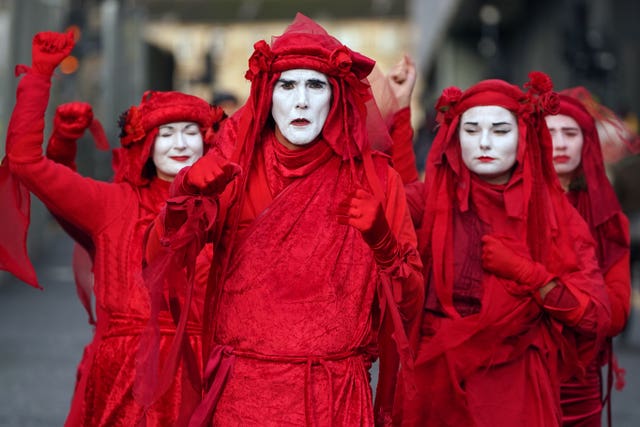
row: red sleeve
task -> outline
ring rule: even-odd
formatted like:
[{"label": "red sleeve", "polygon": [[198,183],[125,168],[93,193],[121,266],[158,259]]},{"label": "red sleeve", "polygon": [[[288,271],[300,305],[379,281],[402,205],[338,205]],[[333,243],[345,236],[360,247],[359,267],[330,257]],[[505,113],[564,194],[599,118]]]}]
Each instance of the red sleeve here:
[{"label": "red sleeve", "polygon": [[407,277],[397,284],[401,291],[397,294],[401,297],[398,301],[403,315],[405,319],[412,319],[419,313],[423,305],[424,291],[424,281],[422,275],[422,263],[417,248],[417,239],[415,229],[408,209],[403,185],[398,174],[390,168],[387,189],[386,213],[390,226],[396,237],[401,251],[404,255],[403,262],[407,272]]},{"label": "red sleeve", "polygon": [[415,155],[413,148],[413,130],[411,126],[411,118],[410,107],[406,107],[397,111],[392,118],[392,124],[390,128],[390,133],[393,143],[391,152],[394,168],[400,175],[405,184],[418,180],[419,176],[416,164]]},{"label": "red sleeve", "polygon": [[7,134],[6,148],[11,172],[55,214],[87,231],[95,230],[106,222],[105,216],[109,211],[119,213],[122,206],[111,211],[106,205],[115,202],[107,196],[114,191],[107,191],[109,184],[82,177],[71,170],[44,157],[42,147],[44,136],[44,114],[49,100],[50,78],[41,76],[28,72],[20,81],[17,89],[16,100]]},{"label": "red sleeve", "polygon": [[[382,281],[389,280],[392,297],[387,299],[383,291],[379,291],[382,308],[382,323],[379,333],[379,377],[374,408],[376,421],[376,425],[390,425],[391,415],[399,366],[403,364],[403,371],[409,375],[413,361],[413,355],[409,349],[415,345],[419,330],[420,315],[424,302],[424,283],[422,275],[422,265],[417,249],[417,239],[407,206],[403,187],[399,175],[394,170],[390,170],[387,187],[386,216],[397,239],[401,254],[399,262],[386,271],[381,271]],[[399,310],[404,336],[398,331],[397,318],[395,320],[393,310],[389,302]]]},{"label": "red sleeve", "polygon": [[630,275],[630,255],[628,251],[621,259],[617,262],[605,273],[604,278],[605,283],[609,297],[611,308],[611,324],[609,329],[608,336],[613,337],[619,334],[625,327],[630,311],[631,286]]},{"label": "red sleeve", "polygon": [[595,243],[585,222],[574,209],[570,208],[565,211],[567,216],[562,226],[568,227],[577,256],[578,268],[574,271],[559,275],[556,281],[558,285],[546,295],[543,304],[546,311],[553,317],[576,331],[580,336],[604,338],[610,326],[610,305],[603,278],[599,268],[595,252]]},{"label": "red sleeve", "polygon": [[10,162],[11,172],[19,177],[22,183],[45,204],[51,212],[83,230],[94,234],[107,224],[114,213],[120,214],[125,198],[125,183],[121,185],[103,182],[81,176],[67,167],[56,163],[40,155],[38,159],[25,163]]},{"label": "red sleeve", "polygon": [[425,190],[425,184],[421,181],[417,180],[407,184],[406,183],[404,188],[408,207],[412,221],[416,230],[421,227],[421,222],[423,218],[426,201],[424,192]]}]

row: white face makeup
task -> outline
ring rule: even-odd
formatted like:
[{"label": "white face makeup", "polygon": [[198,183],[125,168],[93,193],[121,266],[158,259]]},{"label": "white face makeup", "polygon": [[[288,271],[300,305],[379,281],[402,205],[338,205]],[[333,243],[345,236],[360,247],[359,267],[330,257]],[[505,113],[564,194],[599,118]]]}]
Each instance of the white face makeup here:
[{"label": "white face makeup", "polygon": [[193,122],[173,122],[159,126],[158,133],[154,141],[152,159],[156,168],[156,172],[158,177],[166,181],[172,181],[180,170],[186,166],[190,166],[203,155],[203,138],[198,124]]},{"label": "white face makeup", "polygon": [[504,184],[510,179],[513,167],[516,161],[518,142],[518,127],[515,115],[505,108],[497,106],[477,106],[466,110],[461,116],[459,128],[459,136],[463,161],[469,170],[476,174],[483,180],[493,184]]},{"label": "white face makeup", "polygon": [[283,72],[274,87],[272,101],[272,115],[276,124],[276,136],[281,143],[290,148],[294,148],[313,142],[322,130],[330,109],[332,91],[326,75],[316,71],[307,69],[291,69]]},{"label": "white face makeup", "polygon": [[555,170],[563,184],[568,183],[574,171],[577,169],[581,162],[582,149],[584,141],[582,130],[576,120],[571,117],[566,115],[559,114],[546,116],[546,122],[552,138],[553,146],[553,161]]}]

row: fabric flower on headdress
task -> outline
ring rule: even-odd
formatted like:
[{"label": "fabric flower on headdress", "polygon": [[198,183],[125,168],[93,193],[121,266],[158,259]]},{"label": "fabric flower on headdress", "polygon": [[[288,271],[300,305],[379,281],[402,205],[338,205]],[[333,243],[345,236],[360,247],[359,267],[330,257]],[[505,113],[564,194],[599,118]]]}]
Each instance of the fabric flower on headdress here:
[{"label": "fabric flower on headdress", "polygon": [[212,105],[210,108],[211,126],[210,126],[203,130],[204,134],[204,138],[205,144],[213,140],[213,138],[218,131],[223,120],[227,118],[227,115],[221,107]]},{"label": "fabric flower on headdress", "polygon": [[342,46],[337,48],[330,54],[329,61],[338,72],[338,76],[339,75],[343,77],[347,75],[351,70],[353,62],[351,57],[350,50],[346,46]]},{"label": "fabric flower on headdress", "polygon": [[225,118],[226,114],[221,106],[214,106],[212,105],[210,109],[210,115],[211,119],[212,127],[216,127],[219,126],[220,122]]},{"label": "fabric flower on headdress", "polygon": [[528,88],[532,91],[537,94],[542,94],[553,90],[553,83],[548,75],[542,72],[537,71],[533,71],[528,74],[529,82],[525,83],[523,87]]},{"label": "fabric flower on headdress", "polygon": [[120,137],[122,146],[126,148],[131,147],[136,142],[142,140],[145,136],[145,131],[142,122],[142,118],[139,110],[136,106],[132,106],[119,117],[119,124],[121,131],[119,137]]},{"label": "fabric flower on headdress", "polygon": [[557,93],[553,92],[553,82],[547,74],[538,71],[534,71],[528,74],[529,82],[525,83],[524,87],[529,89],[527,95],[535,111],[546,114],[557,114],[559,110],[560,101]]},{"label": "fabric flower on headdress", "polygon": [[245,75],[245,79],[252,81],[255,76],[262,72],[268,72],[274,59],[274,55],[270,47],[265,40],[260,40],[254,44],[254,51],[249,60],[249,68]]},{"label": "fabric flower on headdress", "polygon": [[443,91],[437,102],[435,107],[438,112],[439,119],[444,119],[448,123],[453,119],[454,115],[454,108],[456,104],[460,101],[462,95],[462,91],[458,87],[452,86],[443,90]]}]

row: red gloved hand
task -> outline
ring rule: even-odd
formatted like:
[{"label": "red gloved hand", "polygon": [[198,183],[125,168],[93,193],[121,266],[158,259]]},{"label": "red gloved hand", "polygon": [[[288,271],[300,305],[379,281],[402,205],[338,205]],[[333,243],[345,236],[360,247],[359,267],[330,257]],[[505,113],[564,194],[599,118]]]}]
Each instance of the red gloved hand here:
[{"label": "red gloved hand", "polygon": [[224,159],[212,151],[196,161],[186,172],[182,187],[186,194],[193,194],[214,195],[222,193],[226,187],[235,177],[241,173],[241,168],[236,164],[230,162]]},{"label": "red gloved hand", "polygon": [[75,44],[74,38],[72,32],[63,33],[51,32],[40,32],[34,36],[32,44],[32,70],[40,74],[48,76],[52,75],[56,67],[69,55]]},{"label": "red gloved hand", "polygon": [[482,264],[484,269],[498,276],[515,281],[517,285],[511,286],[507,285],[507,290],[512,294],[518,296],[523,296],[531,293],[539,289],[551,281],[555,277],[547,271],[545,266],[528,258],[517,254],[525,252],[523,249],[517,250],[515,246],[520,246],[523,244],[514,241],[510,241],[508,246],[506,241],[490,235],[484,235],[482,239],[483,250],[482,255]]},{"label": "red gloved hand", "polygon": [[381,202],[374,197],[373,195],[362,189],[357,189],[344,201],[340,203],[337,209],[337,219],[339,223],[351,225],[360,231],[366,243],[372,248],[377,263],[383,268],[390,266],[397,257],[399,252],[397,242],[387,221]]},{"label": "red gloved hand", "polygon": [[93,123],[93,112],[90,104],[82,102],[71,102],[58,106],[55,113],[53,131],[48,143],[46,151],[47,157],[57,162],[68,166],[75,170],[75,160],[77,149],[77,140],[83,135],[85,131]]}]

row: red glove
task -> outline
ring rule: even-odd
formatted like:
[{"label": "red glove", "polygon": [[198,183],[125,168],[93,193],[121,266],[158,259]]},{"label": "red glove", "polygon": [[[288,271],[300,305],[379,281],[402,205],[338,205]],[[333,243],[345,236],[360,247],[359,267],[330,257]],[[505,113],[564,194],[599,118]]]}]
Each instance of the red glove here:
[{"label": "red glove", "polygon": [[69,55],[75,43],[72,31],[65,34],[54,32],[40,32],[34,36],[32,44],[32,70],[37,73],[47,76],[52,75],[56,67]]},{"label": "red glove", "polygon": [[185,194],[192,194],[215,195],[222,193],[226,187],[241,171],[238,165],[228,161],[212,151],[207,154],[196,161],[186,172],[181,187]]},{"label": "red glove", "polygon": [[517,285],[511,285],[507,284],[507,290],[512,294],[518,296],[524,296],[536,291],[548,283],[553,280],[554,276],[546,270],[545,266],[528,258],[517,254],[522,253],[528,253],[528,249],[523,249],[523,244],[515,241],[508,241],[489,235],[484,235],[482,239],[483,250],[482,255],[482,263],[484,269],[498,276],[517,282]]},{"label": "red glove", "polygon": [[348,197],[349,198],[338,205],[337,212],[337,219],[339,223],[351,225],[361,231],[364,241],[372,248],[377,263],[382,267],[388,267],[393,264],[399,253],[397,241],[387,221],[381,202],[372,195],[363,189],[358,189]]},{"label": "red glove", "polygon": [[83,135],[85,131],[93,123],[93,112],[90,104],[82,102],[71,102],[58,106],[55,113],[53,131],[48,143],[46,151],[47,157],[57,162],[68,166],[75,170],[75,160],[77,149],[77,140]]}]

